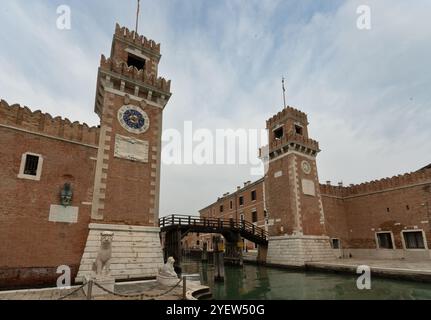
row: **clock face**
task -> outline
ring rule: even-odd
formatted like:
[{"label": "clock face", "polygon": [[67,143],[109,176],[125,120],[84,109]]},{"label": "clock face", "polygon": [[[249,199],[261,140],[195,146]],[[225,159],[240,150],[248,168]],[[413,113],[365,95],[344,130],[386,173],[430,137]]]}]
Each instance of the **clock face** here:
[{"label": "clock face", "polygon": [[311,166],[309,162],[307,161],[303,161],[302,164],[302,169],[305,174],[310,174],[311,172]]},{"label": "clock face", "polygon": [[143,133],[148,130],[150,124],[148,115],[140,108],[135,106],[129,105],[121,107],[118,113],[118,119],[121,125],[128,131],[134,133],[139,134]]}]

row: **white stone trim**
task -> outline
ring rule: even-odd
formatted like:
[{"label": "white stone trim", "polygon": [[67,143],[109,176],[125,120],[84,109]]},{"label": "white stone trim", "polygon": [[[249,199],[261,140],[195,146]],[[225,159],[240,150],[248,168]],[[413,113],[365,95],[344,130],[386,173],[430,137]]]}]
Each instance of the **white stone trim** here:
[{"label": "white stone trim", "polygon": [[[24,179],[36,181],[40,181],[41,177],[43,164],[43,160],[44,160],[42,155],[29,152],[27,152],[22,155],[19,173],[18,176],[19,179]],[[26,159],[28,155],[38,157],[38,164],[36,174],[36,176],[24,174]]]},{"label": "white stone trim", "polygon": [[112,231],[124,231],[145,232],[151,232],[158,233],[160,232],[160,228],[158,227],[140,226],[124,225],[106,224],[92,223],[90,224],[89,225],[89,229],[93,230]]},{"label": "white stone trim", "polygon": [[302,153],[301,153],[297,151],[289,151],[285,153],[284,153],[281,155],[274,158],[270,160],[269,159],[269,163],[273,163],[272,162],[280,159],[286,156],[293,154],[298,155],[300,156],[308,159],[314,161],[316,160],[316,156],[312,156]]},{"label": "white stone trim", "polygon": [[285,235],[281,236],[271,236],[267,239],[270,240],[285,240],[298,239],[317,240],[328,240],[329,242],[330,238],[327,236],[308,235]]},{"label": "white stone trim", "polygon": [[[423,251],[428,250],[428,247],[426,235],[423,229],[409,229],[405,230],[402,230],[401,233],[400,232],[403,248],[404,250],[411,251]],[[424,244],[424,248],[422,249],[411,248],[407,248],[406,245],[404,237],[404,233],[408,233],[409,232],[422,232],[423,240]]]},{"label": "white stone trim", "polygon": [[125,51],[133,55],[134,55],[139,58],[144,59],[146,63],[150,61],[151,59],[147,56],[143,54],[142,53],[141,51],[136,49],[126,48]]},{"label": "white stone trim", "polygon": [[126,93],[116,89],[107,87],[105,86],[104,90],[107,92],[123,97],[127,95],[131,98],[130,99],[140,102],[145,100],[146,104],[151,106],[156,107],[163,109],[164,107],[163,105],[156,103],[150,100],[146,99],[133,95],[129,94],[131,93]]}]

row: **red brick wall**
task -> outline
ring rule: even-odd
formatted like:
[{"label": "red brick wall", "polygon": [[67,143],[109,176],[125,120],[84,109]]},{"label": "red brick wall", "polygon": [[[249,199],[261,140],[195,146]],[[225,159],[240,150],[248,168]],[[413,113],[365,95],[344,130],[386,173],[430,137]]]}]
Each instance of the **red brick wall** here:
[{"label": "red brick wall", "polygon": [[396,249],[403,249],[401,235],[402,230],[424,229],[429,248],[431,244],[430,221],[431,209],[427,208],[426,203],[431,204],[431,170],[428,170],[381,180],[350,187],[337,187],[321,185],[321,190],[325,213],[326,225],[329,237],[341,238],[343,248],[362,249],[376,249],[375,233],[379,231],[392,231]]},{"label": "red brick wall", "polygon": [[[162,124],[161,122],[162,112],[161,108],[149,106],[143,109],[147,114],[150,120],[150,125],[149,130],[142,134],[134,134],[129,132],[122,127],[117,119],[118,110],[124,105],[124,98],[107,94],[113,105],[113,109],[108,113],[112,114],[112,120],[109,124],[112,128],[111,142],[109,142],[110,150],[110,154],[109,161],[105,162],[109,167],[107,171],[106,186],[106,198],[104,202],[105,208],[103,211],[103,222],[121,224],[154,226],[158,224],[150,210],[155,207],[155,199],[156,195],[151,195],[151,190],[155,189],[156,177],[152,177],[151,173],[157,166],[157,159],[152,158],[158,154],[151,149],[159,146],[159,133]],[[144,163],[131,161],[114,157],[115,143],[115,135],[118,134],[149,142],[149,148],[148,163]],[[102,122],[107,120],[103,118]]]},{"label": "red brick wall", "polygon": [[[51,283],[55,284],[56,274],[56,268],[61,265],[69,265],[75,274],[80,261],[87,237],[91,206],[83,205],[82,202],[91,202],[92,197],[95,162],[89,157],[96,157],[98,149],[30,134],[6,128],[0,127],[0,244],[0,287],[8,287],[24,285],[33,285]],[[50,204],[60,204],[59,194],[60,188],[67,182],[71,182],[74,192],[72,206],[79,207],[78,223],[70,224],[49,222]],[[22,153],[30,152],[43,155],[42,175],[40,181],[25,180],[17,178],[19,172]]]}]

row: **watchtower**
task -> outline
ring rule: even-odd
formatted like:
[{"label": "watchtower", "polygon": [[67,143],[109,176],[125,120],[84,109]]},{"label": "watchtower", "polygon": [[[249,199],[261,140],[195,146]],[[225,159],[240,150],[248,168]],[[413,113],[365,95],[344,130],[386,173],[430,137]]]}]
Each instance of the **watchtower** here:
[{"label": "watchtower", "polygon": [[266,126],[268,131],[269,143],[266,148],[267,154],[263,156],[267,162],[268,169],[265,176],[265,192],[267,209],[270,220],[269,233],[270,237],[268,252],[268,263],[279,264],[302,265],[307,261],[333,257],[330,247],[329,239],[326,235],[324,213],[320,194],[316,160],[317,155],[320,151],[318,142],[309,138],[308,131],[308,119],[306,114],[291,107],[287,107],[267,121]]}]

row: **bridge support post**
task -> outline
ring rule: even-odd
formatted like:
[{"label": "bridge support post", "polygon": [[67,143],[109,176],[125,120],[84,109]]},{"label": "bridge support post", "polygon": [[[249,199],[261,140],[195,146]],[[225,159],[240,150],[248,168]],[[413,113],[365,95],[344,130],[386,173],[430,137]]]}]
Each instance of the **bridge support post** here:
[{"label": "bridge support post", "polygon": [[221,282],[225,281],[224,280],[224,255],[222,246],[221,237],[219,236],[214,236],[213,238],[214,250],[214,262],[215,268],[214,277],[214,281]]},{"label": "bridge support post", "polygon": [[235,265],[243,266],[243,263],[242,246],[239,244],[242,244],[241,239],[241,237],[239,233],[235,233],[226,239],[226,256],[225,258],[226,262]]},{"label": "bridge support post", "polygon": [[259,264],[265,264],[266,262],[268,249],[268,245],[258,245],[258,249],[257,262]]},{"label": "bridge support post", "polygon": [[207,242],[204,242],[203,245],[203,249],[201,257],[201,261],[206,263],[207,261],[208,263],[208,255],[207,246]]}]

